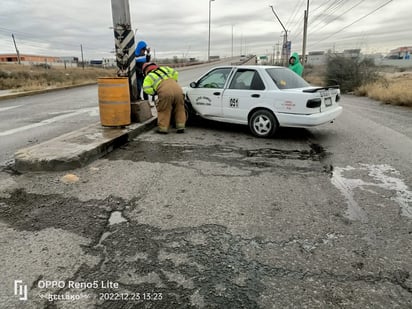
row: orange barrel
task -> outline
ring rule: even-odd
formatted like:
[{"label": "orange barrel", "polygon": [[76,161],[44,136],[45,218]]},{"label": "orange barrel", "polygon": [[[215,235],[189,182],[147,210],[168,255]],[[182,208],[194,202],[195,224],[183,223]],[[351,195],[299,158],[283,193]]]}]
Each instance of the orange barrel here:
[{"label": "orange barrel", "polygon": [[127,77],[117,77],[115,78],[98,78],[98,89],[99,107],[101,124],[104,126],[123,126],[131,124],[131,110],[129,86],[129,82]]}]

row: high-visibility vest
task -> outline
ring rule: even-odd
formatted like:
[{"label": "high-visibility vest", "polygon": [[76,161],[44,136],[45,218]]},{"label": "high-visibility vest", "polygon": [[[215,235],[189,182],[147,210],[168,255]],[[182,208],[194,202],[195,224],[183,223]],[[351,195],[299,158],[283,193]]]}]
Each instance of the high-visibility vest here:
[{"label": "high-visibility vest", "polygon": [[159,67],[159,68],[152,71],[145,77],[143,84],[143,91],[149,95],[153,95],[156,93],[159,86],[162,81],[171,78],[178,82],[178,72],[172,68],[168,67]]}]

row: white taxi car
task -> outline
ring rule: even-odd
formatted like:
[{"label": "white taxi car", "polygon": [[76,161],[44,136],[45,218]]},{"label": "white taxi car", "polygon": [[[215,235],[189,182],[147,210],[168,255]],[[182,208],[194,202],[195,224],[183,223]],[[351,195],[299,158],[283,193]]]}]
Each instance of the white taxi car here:
[{"label": "white taxi car", "polygon": [[213,68],[188,87],[184,88],[186,104],[189,114],[194,114],[206,119],[230,123],[248,125],[252,133],[258,137],[268,137],[273,136],[279,127],[311,127],[331,122],[342,113],[342,108],[338,103],[340,96],[339,86],[321,87],[310,86],[305,80],[286,67],[253,65],[249,66],[241,66],[223,66]]}]

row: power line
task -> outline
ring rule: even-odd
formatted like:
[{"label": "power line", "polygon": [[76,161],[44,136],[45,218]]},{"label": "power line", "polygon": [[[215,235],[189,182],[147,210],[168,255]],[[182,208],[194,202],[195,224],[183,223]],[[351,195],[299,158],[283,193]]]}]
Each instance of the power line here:
[{"label": "power line", "polygon": [[337,31],[326,37],[312,44],[316,44],[326,40],[335,35],[339,33],[348,28],[354,24],[367,17],[371,15],[388,4],[394,0],[390,0],[375,9],[367,14],[357,19],[353,22]]},{"label": "power line", "polygon": [[337,0],[332,3],[321,12],[313,17],[311,20],[312,20],[311,28],[313,29],[322,24],[322,22],[328,25],[329,21],[336,11],[337,11],[346,3],[342,0]]},{"label": "power line", "polygon": [[327,4],[329,2],[334,0],[326,0],[324,4],[321,4],[316,7],[317,8],[312,9],[312,13],[316,12],[316,11],[322,7],[322,6]]},{"label": "power line", "polygon": [[[360,5],[361,3],[365,1],[366,0],[361,0],[355,4],[351,7],[349,8],[341,14],[335,17],[331,16],[329,16],[329,20],[328,21],[325,17],[324,22],[324,23],[328,25],[329,24],[336,20],[340,17],[344,16],[344,15],[352,10],[356,7]],[[321,21],[318,21],[320,22],[316,25],[311,24],[311,33],[315,32],[315,31],[321,27],[323,27],[324,26],[320,25]],[[348,4],[349,2],[345,3]]]},{"label": "power line", "polygon": [[298,16],[297,16],[299,12],[300,12],[304,5],[304,4],[305,3],[300,0],[300,2],[298,2],[293,10],[294,13],[293,14],[288,20],[286,23],[286,25],[288,25],[293,24],[296,28],[296,23],[297,23],[302,19]]},{"label": "power line", "polygon": [[[309,18],[312,20],[310,27],[312,32],[315,29],[324,21],[324,23],[329,23],[329,19],[333,18],[333,14],[337,11],[343,6],[349,2],[349,1],[339,0],[327,0],[322,4],[318,5],[312,12],[313,17]],[[292,36],[292,41],[299,40],[303,37],[303,28],[302,26],[303,20],[299,18],[299,22],[296,22],[294,28],[291,32]],[[321,12],[315,15],[313,13],[323,7],[325,7]],[[360,0],[363,1],[365,0]]]}]

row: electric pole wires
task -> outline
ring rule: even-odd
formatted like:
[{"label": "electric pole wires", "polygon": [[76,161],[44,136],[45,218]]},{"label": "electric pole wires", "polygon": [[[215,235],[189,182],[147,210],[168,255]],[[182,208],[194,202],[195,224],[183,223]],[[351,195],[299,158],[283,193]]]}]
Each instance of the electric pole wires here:
[{"label": "electric pole wires", "polygon": [[371,15],[382,8],[389,4],[389,3],[393,1],[394,0],[389,0],[370,12],[362,16],[351,23],[324,38],[313,43],[311,44],[316,44],[324,41],[348,28],[358,22]]}]

